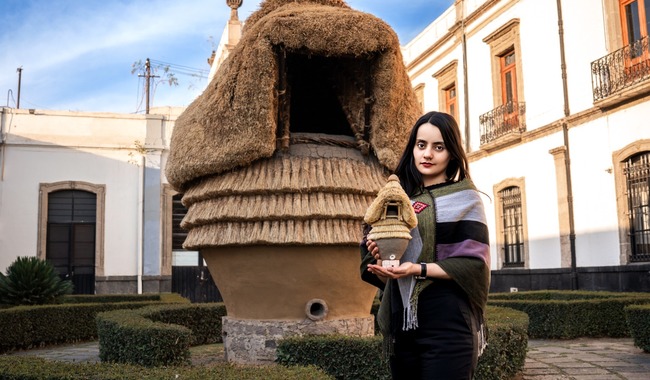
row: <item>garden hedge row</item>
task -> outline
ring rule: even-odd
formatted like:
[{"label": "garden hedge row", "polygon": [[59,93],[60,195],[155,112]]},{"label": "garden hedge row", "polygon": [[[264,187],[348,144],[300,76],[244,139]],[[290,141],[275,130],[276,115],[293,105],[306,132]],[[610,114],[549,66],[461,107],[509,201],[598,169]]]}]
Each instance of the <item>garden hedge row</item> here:
[{"label": "garden hedge row", "polygon": [[[382,354],[382,338],[378,336],[367,338],[359,338],[335,335],[315,336],[292,337],[281,340],[278,344],[277,353],[277,362],[284,365],[314,365],[322,369],[337,379],[344,380],[369,379],[391,379],[388,365]],[[474,379],[479,380],[500,380],[512,378],[524,368],[528,339],[527,335],[528,317],[525,313],[514,310],[489,306],[486,313],[489,335],[489,344],[479,361]]]},{"label": "garden hedge row", "polygon": [[645,305],[630,305],[625,308],[626,318],[630,331],[632,337],[636,346],[648,353],[650,353],[650,304]]},{"label": "garden hedge row", "polygon": [[650,293],[627,293],[580,291],[528,291],[511,293],[494,293],[489,295],[489,305],[511,308],[525,312],[530,318],[528,330],[530,338],[539,339],[571,339],[579,337],[630,337],[630,332],[627,324],[624,308],[629,305],[650,303]]},{"label": "garden hedge row", "polygon": [[[157,294],[157,300],[153,300],[148,296],[143,300],[127,302],[64,303],[60,304],[32,306],[18,306],[0,310],[0,354],[17,349],[25,349],[47,345],[93,340],[97,338],[97,331],[95,318],[98,313],[111,310],[122,309],[134,309],[156,304],[177,303],[188,303],[189,301],[176,294]],[[132,296],[131,299],[139,299]]]},{"label": "garden hedge row", "polygon": [[179,365],[188,363],[190,356],[189,347],[197,345],[214,343],[222,341],[222,317],[226,315],[225,305],[221,303],[209,303],[205,304],[163,305],[131,310],[118,310],[97,314],[97,329],[99,337],[100,360],[107,362],[134,364],[146,366]]},{"label": "garden hedge row", "polygon": [[247,366],[223,364],[212,366],[195,366],[158,367],[154,368],[133,365],[102,363],[70,363],[50,361],[41,358],[26,357],[0,356],[0,378],[6,380],[61,380],[82,379],[105,380],[167,380],[172,379],[195,380],[218,379],[227,380],[333,380],[333,378],[316,367],[293,367],[289,368],[281,366]]}]

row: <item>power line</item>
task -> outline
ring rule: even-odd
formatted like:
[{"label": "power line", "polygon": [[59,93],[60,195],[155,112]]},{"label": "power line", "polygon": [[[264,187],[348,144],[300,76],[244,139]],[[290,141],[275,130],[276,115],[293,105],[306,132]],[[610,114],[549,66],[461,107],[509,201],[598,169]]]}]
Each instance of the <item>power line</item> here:
[{"label": "power line", "polygon": [[155,65],[162,66],[169,68],[173,73],[192,76],[197,77],[197,76],[203,78],[208,76],[209,70],[205,70],[177,64],[161,61],[151,59],[150,62]]}]

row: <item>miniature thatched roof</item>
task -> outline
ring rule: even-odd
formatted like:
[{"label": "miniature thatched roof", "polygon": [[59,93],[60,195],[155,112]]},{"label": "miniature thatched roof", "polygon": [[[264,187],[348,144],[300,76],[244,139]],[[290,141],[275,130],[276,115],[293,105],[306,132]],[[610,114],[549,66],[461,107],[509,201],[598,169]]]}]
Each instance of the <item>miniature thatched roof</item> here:
[{"label": "miniature thatched roof", "polygon": [[[361,149],[369,145],[372,153],[385,168],[394,169],[407,139],[409,130],[419,113],[414,93],[404,67],[398,39],[394,32],[386,23],[372,15],[352,10],[342,0],[267,0],[246,22],[241,40],[220,68],[202,95],[197,98],[176,121],[166,171],[167,178],[171,185],[184,192],[190,187],[190,183],[204,177],[224,173],[237,168],[245,168],[260,159],[272,157],[277,150],[277,139],[287,137],[278,127],[278,87],[280,78],[278,54],[295,53],[317,56],[362,60],[354,66],[368,71],[370,97],[358,88],[357,84],[348,82],[342,83],[339,98],[343,110]],[[366,121],[362,116],[365,104],[372,104]]]}]

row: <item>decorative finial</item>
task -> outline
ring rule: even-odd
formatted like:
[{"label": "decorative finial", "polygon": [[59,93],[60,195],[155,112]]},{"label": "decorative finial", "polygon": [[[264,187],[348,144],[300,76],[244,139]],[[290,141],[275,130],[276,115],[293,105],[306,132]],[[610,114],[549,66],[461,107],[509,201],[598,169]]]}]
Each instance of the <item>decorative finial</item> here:
[{"label": "decorative finial", "polygon": [[231,14],[230,19],[233,20],[238,20],[238,14],[237,9],[242,5],[243,1],[244,0],[226,0],[227,5],[231,8]]}]

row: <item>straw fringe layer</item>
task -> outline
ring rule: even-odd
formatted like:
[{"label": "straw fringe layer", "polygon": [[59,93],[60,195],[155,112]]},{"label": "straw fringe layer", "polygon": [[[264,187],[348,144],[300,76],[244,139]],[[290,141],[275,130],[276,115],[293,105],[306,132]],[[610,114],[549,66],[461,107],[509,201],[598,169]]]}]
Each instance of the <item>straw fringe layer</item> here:
[{"label": "straw fringe layer", "polygon": [[310,193],[319,192],[344,193],[366,195],[376,195],[385,182],[385,169],[374,159],[360,161],[352,159],[338,158],[322,158],[281,156],[271,159],[258,161],[252,165],[235,171],[202,179],[195,185],[187,189],[183,197],[183,204],[189,208],[192,204],[214,198],[227,196],[278,193]]},{"label": "straw fringe layer", "polygon": [[357,245],[362,237],[362,233],[359,220],[324,219],[326,220],[295,220],[252,222],[238,222],[218,223],[201,226],[191,229],[183,246],[186,249],[195,249],[219,246],[268,245]]},{"label": "straw fringe layer", "polygon": [[307,194],[295,193],[260,195],[234,195],[205,200],[191,205],[181,225],[185,229],[195,228],[199,226],[216,222],[251,222],[294,219],[292,220],[319,219],[355,219],[360,226],[361,217],[373,199],[373,195],[343,194],[336,194],[319,192]]}]

